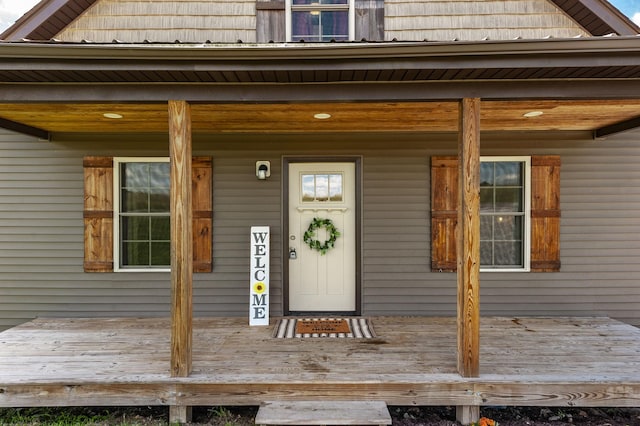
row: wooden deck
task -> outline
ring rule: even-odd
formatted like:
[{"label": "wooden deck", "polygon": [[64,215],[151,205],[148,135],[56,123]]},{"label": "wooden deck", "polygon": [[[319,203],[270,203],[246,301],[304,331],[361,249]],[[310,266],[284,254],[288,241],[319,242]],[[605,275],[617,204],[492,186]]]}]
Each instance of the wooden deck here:
[{"label": "wooden deck", "polygon": [[194,320],[193,372],[189,378],[170,378],[169,319],[39,319],[0,333],[0,406],[167,405],[177,406],[218,405],[257,405],[266,400],[331,400],[344,399],[381,400],[391,405],[510,405],[567,406],[640,406],[640,329],[608,318],[481,318],[481,377],[472,379],[461,378],[456,372],[456,327],[454,318],[404,317],[373,317],[373,323],[378,339],[272,339],[272,327],[247,327],[247,319],[211,318]]}]

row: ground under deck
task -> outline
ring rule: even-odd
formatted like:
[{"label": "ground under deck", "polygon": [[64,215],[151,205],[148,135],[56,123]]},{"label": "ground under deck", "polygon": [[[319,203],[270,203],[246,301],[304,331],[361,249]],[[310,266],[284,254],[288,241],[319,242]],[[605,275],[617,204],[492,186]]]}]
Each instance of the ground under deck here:
[{"label": "ground under deck", "polygon": [[272,339],[273,327],[249,327],[245,318],[203,318],[194,320],[193,374],[187,378],[169,378],[170,338],[169,319],[38,319],[0,333],[0,406],[139,405],[257,405],[266,400],[351,399],[382,400],[391,405],[505,405],[640,406],[640,329],[608,318],[481,318],[481,377],[473,379],[461,378],[456,371],[456,318],[404,317],[373,317],[373,323],[378,339]]}]

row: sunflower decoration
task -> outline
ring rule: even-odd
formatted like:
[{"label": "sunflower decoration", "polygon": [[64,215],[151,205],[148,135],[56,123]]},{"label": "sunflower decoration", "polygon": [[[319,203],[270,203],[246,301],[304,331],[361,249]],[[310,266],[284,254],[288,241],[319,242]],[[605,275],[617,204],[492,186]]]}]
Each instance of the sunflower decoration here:
[{"label": "sunflower decoration", "polygon": [[266,291],[266,287],[265,283],[261,282],[258,282],[253,285],[253,289],[254,293],[261,294],[265,292]]},{"label": "sunflower decoration", "polygon": [[[340,233],[330,219],[314,218],[311,222],[303,237],[303,241],[313,250],[319,251],[321,255],[325,255],[329,249],[333,248],[337,239],[340,235]],[[323,242],[316,239],[317,229],[324,228],[329,238]]]}]

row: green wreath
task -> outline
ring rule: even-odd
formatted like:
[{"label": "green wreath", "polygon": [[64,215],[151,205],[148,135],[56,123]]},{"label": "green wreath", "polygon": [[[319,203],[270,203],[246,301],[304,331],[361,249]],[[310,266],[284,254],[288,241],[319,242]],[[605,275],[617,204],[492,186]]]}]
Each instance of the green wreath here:
[{"label": "green wreath", "polygon": [[[333,248],[337,239],[340,235],[340,233],[330,219],[314,218],[311,222],[307,230],[304,234],[304,242],[313,250],[319,251],[321,255],[325,255],[329,249]],[[323,227],[329,235],[328,239],[322,243],[316,239],[316,230]]]}]

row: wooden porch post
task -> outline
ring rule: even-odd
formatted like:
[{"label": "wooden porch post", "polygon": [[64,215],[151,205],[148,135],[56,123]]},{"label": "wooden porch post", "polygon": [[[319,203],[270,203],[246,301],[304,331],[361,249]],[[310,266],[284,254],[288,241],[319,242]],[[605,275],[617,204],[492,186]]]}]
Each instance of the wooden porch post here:
[{"label": "wooden porch post", "polygon": [[[192,293],[193,264],[192,191],[192,178],[191,116],[189,103],[183,101],[168,101],[169,129],[170,175],[171,188],[170,193],[171,228],[170,232],[171,244],[171,279],[172,297],[171,320],[171,365],[170,369],[172,377],[188,377],[192,368],[192,324],[193,320]],[[171,422],[184,423],[190,421],[189,407],[179,406],[172,406],[170,410]]]},{"label": "wooden porch post", "polygon": [[[464,98],[459,105],[459,131],[458,154],[459,174],[457,244],[457,330],[458,352],[457,366],[459,374],[464,377],[479,377],[479,342],[480,319],[479,296],[480,248],[480,222],[479,218],[480,180],[480,98]],[[458,421],[465,425],[479,419],[479,406],[459,406],[457,410]]]}]

